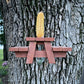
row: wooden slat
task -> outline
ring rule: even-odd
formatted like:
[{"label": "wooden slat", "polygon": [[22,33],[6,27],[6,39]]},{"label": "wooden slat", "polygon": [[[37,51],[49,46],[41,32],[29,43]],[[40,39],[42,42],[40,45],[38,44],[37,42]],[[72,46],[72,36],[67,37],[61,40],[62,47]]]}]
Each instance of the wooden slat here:
[{"label": "wooden slat", "polygon": [[73,49],[69,47],[62,47],[58,46],[60,47],[52,47],[53,51],[71,51]]},{"label": "wooden slat", "polygon": [[33,60],[35,54],[36,42],[30,42],[29,46],[29,50],[27,55],[27,59],[26,64],[30,64],[34,61]]},{"label": "wooden slat", "polygon": [[[34,58],[35,57],[40,57],[38,58],[43,57],[47,57],[46,52],[44,51],[36,51]],[[22,51],[24,52],[18,51],[20,52],[15,52],[17,58],[18,57],[27,57],[27,53],[29,52]],[[54,57],[66,57],[66,52],[54,52]]]},{"label": "wooden slat", "polygon": [[[69,47],[52,47],[52,50],[55,51],[71,51],[73,49]],[[9,51],[28,51],[28,47],[11,47],[10,46]],[[37,44],[45,45],[43,43],[43,42],[37,42]]]},{"label": "wooden slat", "polygon": [[46,41],[51,42],[49,41],[54,41],[54,38],[36,38],[32,37],[34,38],[30,37],[26,37],[26,41],[44,41],[42,42]]},{"label": "wooden slat", "polygon": [[51,43],[49,42],[44,42],[46,52],[49,63],[55,63],[55,60],[54,55],[52,50]]},{"label": "wooden slat", "polygon": [[34,37],[26,37],[26,41],[36,41],[36,38]]},{"label": "wooden slat", "polygon": [[44,41],[54,41],[56,39],[52,38],[45,38]]},{"label": "wooden slat", "polygon": [[44,43],[45,38],[37,38],[34,40],[39,41],[43,41]]},{"label": "wooden slat", "polygon": [[28,53],[28,47],[19,47],[19,50],[17,51],[25,51],[26,52],[27,51]]},{"label": "wooden slat", "polygon": [[10,46],[9,51],[18,51],[18,48],[20,47],[11,47]]},{"label": "wooden slat", "polygon": [[[36,50],[34,58],[35,57],[39,57],[37,58],[42,57],[46,57],[46,52],[44,51],[37,51]],[[24,52],[18,51],[20,52],[15,52],[17,58],[18,57],[27,57],[27,53],[29,52],[22,51]]]},{"label": "wooden slat", "polygon": [[11,47],[10,46],[9,51],[28,51],[28,47]]},{"label": "wooden slat", "polygon": [[46,52],[44,51],[36,51],[35,56],[36,57],[47,57],[46,54]]},{"label": "wooden slat", "polygon": [[17,58],[18,57],[27,57],[27,52],[15,52]]},{"label": "wooden slat", "polygon": [[66,52],[53,52],[55,57],[66,57]]}]

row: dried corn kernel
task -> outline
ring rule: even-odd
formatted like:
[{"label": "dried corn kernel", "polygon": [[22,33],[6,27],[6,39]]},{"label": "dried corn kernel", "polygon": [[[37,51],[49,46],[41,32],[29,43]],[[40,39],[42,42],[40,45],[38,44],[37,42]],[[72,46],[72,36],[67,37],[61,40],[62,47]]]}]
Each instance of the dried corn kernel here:
[{"label": "dried corn kernel", "polygon": [[43,12],[40,12],[37,17],[36,26],[36,36],[39,37],[44,37],[44,16]]}]

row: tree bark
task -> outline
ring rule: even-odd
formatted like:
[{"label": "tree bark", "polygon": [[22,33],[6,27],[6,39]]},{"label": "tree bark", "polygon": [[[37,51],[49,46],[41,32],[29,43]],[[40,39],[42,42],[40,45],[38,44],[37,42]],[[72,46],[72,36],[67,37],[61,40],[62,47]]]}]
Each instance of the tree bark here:
[{"label": "tree bark", "polygon": [[4,44],[3,53],[3,57],[4,55],[3,60],[6,61],[8,60],[8,52],[7,51],[6,44]]},{"label": "tree bark", "polygon": [[56,58],[55,61],[57,63],[53,64],[49,64],[47,60],[47,58],[40,66],[37,62],[35,58],[33,64],[26,64],[26,59],[24,58],[16,58],[14,53],[12,52],[8,52],[9,68],[9,83],[12,84],[79,84],[80,80],[80,75],[81,77],[84,61],[84,6],[84,1],[82,0],[81,1],[77,0],[45,0],[47,1],[39,0],[8,0],[8,2],[7,2],[4,0],[3,0],[4,20],[5,33],[6,33],[7,48],[11,47],[12,46],[25,46],[29,44],[25,41],[25,38],[31,36],[31,37],[35,37],[36,21],[36,17],[38,12],[43,11],[45,16],[45,37],[54,37],[56,41],[52,42],[52,45],[59,46],[63,46],[72,47],[72,52],[68,52],[66,58]]}]

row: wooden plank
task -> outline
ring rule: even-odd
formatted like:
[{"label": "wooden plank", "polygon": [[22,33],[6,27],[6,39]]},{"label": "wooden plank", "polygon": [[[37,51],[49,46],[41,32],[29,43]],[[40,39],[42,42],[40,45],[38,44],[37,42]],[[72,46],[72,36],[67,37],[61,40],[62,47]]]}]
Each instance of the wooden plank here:
[{"label": "wooden plank", "polygon": [[60,47],[52,47],[53,51],[71,51],[73,49],[69,47],[62,47],[58,46]]},{"label": "wooden plank", "polygon": [[36,38],[36,41],[43,41],[43,43],[45,38]]},{"label": "wooden plank", "polygon": [[[42,51],[36,51],[35,56],[33,57],[38,57],[39,58],[43,57],[47,57],[47,55],[45,51],[44,50]],[[27,57],[27,53],[29,52],[25,51],[21,52],[23,51],[18,51],[20,52],[15,52],[17,58],[18,57]],[[66,52],[60,52],[56,51],[58,52],[54,52],[54,57],[66,57]]]},{"label": "wooden plank", "polygon": [[49,42],[44,42],[46,52],[48,60],[49,60],[49,63],[55,63],[55,60],[54,55],[52,49],[51,43]]},{"label": "wooden plank", "polygon": [[29,46],[29,50],[27,55],[27,59],[26,64],[32,64],[35,53],[36,46],[36,42],[30,42]]},{"label": "wooden plank", "polygon": [[27,53],[29,52],[15,52],[17,58],[18,57],[27,57]]},{"label": "wooden plank", "polygon": [[56,51],[58,52],[54,52],[54,56],[57,57],[61,58],[62,57],[66,57],[66,52],[60,52]]},{"label": "wooden plank", "polygon": [[9,51],[18,51],[18,48],[20,47],[11,47],[10,46]]},{"label": "wooden plank", "polygon": [[44,42],[37,42],[37,44],[42,45],[44,45]]},{"label": "wooden plank", "polygon": [[38,58],[43,57],[47,57],[46,53],[43,49],[43,51],[36,51],[35,56],[36,57],[40,57]]},{"label": "wooden plank", "polygon": [[[44,51],[36,51],[34,58],[35,57],[39,57],[37,58],[43,57],[47,57],[46,54],[47,53],[43,50]],[[18,51],[20,52],[15,52],[17,58],[18,57],[27,57],[27,53],[29,52],[25,51],[21,52],[23,51]]]},{"label": "wooden plank", "polygon": [[32,42],[36,41],[36,38],[35,37],[26,37],[26,41],[34,41]]},{"label": "wooden plank", "polygon": [[42,42],[46,41],[47,42],[54,41],[54,38],[38,38],[30,37],[26,37],[26,41],[34,41],[32,42],[37,41],[42,41]]},{"label": "wooden plank", "polygon": [[10,46],[9,51],[28,51],[28,47],[11,47]]},{"label": "wooden plank", "polygon": [[[62,47],[58,46],[60,47],[52,47],[52,50],[55,51],[71,51],[73,49],[69,47]],[[28,51],[28,47],[11,47],[10,46],[9,51]],[[44,43],[42,42],[37,42],[37,44],[44,45]]]},{"label": "wooden plank", "polygon": [[44,41],[54,41],[56,39],[52,38],[45,38]]},{"label": "wooden plank", "polygon": [[28,53],[28,47],[19,47],[19,50],[17,51],[27,51]]}]

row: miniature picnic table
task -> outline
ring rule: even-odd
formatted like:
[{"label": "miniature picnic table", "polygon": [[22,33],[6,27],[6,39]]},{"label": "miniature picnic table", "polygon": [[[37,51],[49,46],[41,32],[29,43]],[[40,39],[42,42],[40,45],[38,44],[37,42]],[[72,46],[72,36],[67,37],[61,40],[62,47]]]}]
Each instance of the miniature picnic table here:
[{"label": "miniature picnic table", "polygon": [[[38,57],[39,58],[44,57],[48,58],[49,63],[55,63],[55,57],[66,57],[66,53],[67,51],[71,51],[73,49],[69,47],[62,47],[60,46],[56,47],[51,45],[51,42],[54,41],[54,38],[38,38],[32,37],[28,37],[27,36],[26,41],[30,41],[29,46],[30,47],[26,46],[28,47],[11,47],[10,46],[9,51],[14,51],[16,55],[16,57],[27,57],[26,64],[32,64],[33,63],[33,59],[34,57]],[[36,45],[40,44],[38,45],[44,45],[45,49],[40,51],[36,49]]]}]

